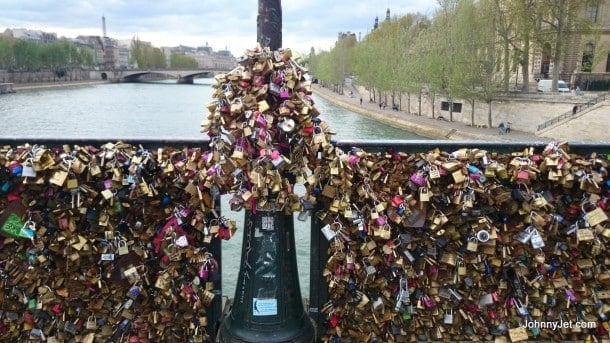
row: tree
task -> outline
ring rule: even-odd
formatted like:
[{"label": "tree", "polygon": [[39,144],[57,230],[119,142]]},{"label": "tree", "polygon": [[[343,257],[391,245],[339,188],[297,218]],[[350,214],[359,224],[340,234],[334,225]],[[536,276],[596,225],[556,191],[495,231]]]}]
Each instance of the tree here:
[{"label": "tree", "polygon": [[37,43],[31,41],[18,39],[14,42],[13,49],[15,63],[15,67],[23,71],[32,71],[40,68],[40,63],[39,52],[37,48]]},{"label": "tree", "polygon": [[146,44],[142,42],[135,36],[132,40],[130,50],[131,48],[132,63],[135,62],[139,68],[162,68],[166,67],[165,56],[160,48],[153,48],[150,44]]},{"label": "tree", "polygon": [[16,62],[14,58],[14,50],[13,52],[14,39],[9,37],[4,36],[0,36],[0,69],[10,69],[14,68]]},{"label": "tree", "polygon": [[173,68],[197,68],[198,66],[197,60],[191,56],[189,56],[182,54],[171,54],[170,59],[170,66]]},{"label": "tree", "polygon": [[564,43],[570,39],[573,34],[577,33],[581,34],[591,30],[595,23],[587,17],[581,15],[582,9],[586,6],[598,6],[602,0],[577,1],[561,0],[541,0],[537,2],[537,12],[539,16],[541,24],[541,29],[537,37],[540,45],[551,47],[551,59],[554,65],[552,76],[552,91],[557,91],[557,82],[559,79],[560,67],[565,54],[564,47]]}]

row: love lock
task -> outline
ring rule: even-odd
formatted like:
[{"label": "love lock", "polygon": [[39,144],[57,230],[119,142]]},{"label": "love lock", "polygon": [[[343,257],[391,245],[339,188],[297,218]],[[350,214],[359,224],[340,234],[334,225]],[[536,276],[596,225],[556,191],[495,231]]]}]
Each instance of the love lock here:
[{"label": "love lock", "polygon": [[453,325],[453,310],[451,309],[446,309],[444,315],[443,319],[443,323],[449,325]]},{"label": "love lock", "polygon": [[490,237],[489,232],[485,230],[481,230],[477,232],[476,237],[479,242],[484,243],[488,241],[489,241]]}]

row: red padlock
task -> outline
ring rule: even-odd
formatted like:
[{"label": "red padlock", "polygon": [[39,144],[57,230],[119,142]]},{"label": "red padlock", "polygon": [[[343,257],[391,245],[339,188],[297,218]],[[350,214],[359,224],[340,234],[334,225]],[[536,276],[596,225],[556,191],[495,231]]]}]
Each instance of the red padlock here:
[{"label": "red padlock", "polygon": [[57,303],[53,305],[51,311],[57,315],[59,315],[63,310],[61,304]]},{"label": "red padlock", "polygon": [[306,135],[310,135],[313,134],[314,130],[314,127],[312,126],[306,126],[302,128],[302,134]]},{"label": "red padlock", "polygon": [[339,323],[340,319],[337,315],[333,314],[329,320],[329,326],[332,328],[336,328]]}]

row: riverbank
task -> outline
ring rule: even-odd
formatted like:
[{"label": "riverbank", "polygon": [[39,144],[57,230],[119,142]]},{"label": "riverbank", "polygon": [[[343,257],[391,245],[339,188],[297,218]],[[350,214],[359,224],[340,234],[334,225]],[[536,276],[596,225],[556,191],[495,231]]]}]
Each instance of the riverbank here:
[{"label": "riverbank", "polygon": [[65,87],[82,86],[100,84],[109,83],[108,81],[96,80],[98,81],[87,80],[82,81],[60,81],[54,82],[32,83],[25,83],[13,84],[13,89],[14,91],[38,89],[55,88]]},{"label": "riverbank", "polygon": [[396,127],[402,128],[430,138],[443,140],[486,141],[509,141],[535,143],[548,142],[552,139],[537,136],[534,134],[517,130],[513,130],[508,134],[499,135],[497,128],[476,127],[470,126],[460,122],[452,122],[445,120],[440,120],[424,116],[415,115],[400,111],[395,111],[389,108],[379,108],[379,104],[364,101],[360,105],[360,97],[356,92],[352,97],[336,93],[327,88],[317,85],[314,90],[314,94],[349,110]]}]

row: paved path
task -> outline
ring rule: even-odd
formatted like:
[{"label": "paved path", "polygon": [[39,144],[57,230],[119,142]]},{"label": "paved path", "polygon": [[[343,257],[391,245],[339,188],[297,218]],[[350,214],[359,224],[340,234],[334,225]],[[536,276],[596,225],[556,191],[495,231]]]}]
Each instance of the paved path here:
[{"label": "paved path", "polygon": [[[357,90],[353,89],[354,93],[353,97],[338,94],[318,85],[314,85],[314,94],[319,96],[348,109],[387,123],[391,125],[401,127],[425,136],[443,140],[481,140],[485,141],[542,143],[551,141],[588,142],[610,142],[610,122],[607,117],[600,120],[592,120],[585,114],[562,124],[557,127],[546,132],[543,137],[528,132],[513,130],[508,134],[499,135],[497,128],[485,128],[473,127],[460,122],[452,122],[434,119],[424,116],[412,115],[402,111],[394,111],[390,108],[380,109],[377,103],[370,103],[365,100],[360,106]],[[597,123],[592,127],[591,122]],[[368,95],[362,98],[367,99]]]}]

